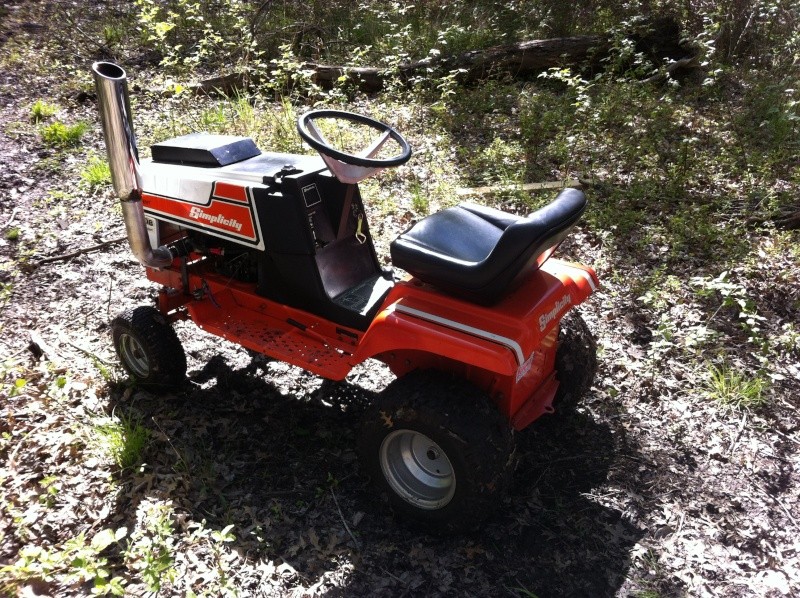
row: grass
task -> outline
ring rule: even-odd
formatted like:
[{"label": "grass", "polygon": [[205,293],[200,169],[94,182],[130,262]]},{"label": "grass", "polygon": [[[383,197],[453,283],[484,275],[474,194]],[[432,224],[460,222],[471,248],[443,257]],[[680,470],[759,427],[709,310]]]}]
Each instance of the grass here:
[{"label": "grass", "polygon": [[84,122],[79,122],[73,125],[69,125],[59,122],[55,122],[42,128],[40,132],[43,141],[48,145],[63,148],[78,146],[84,135],[89,129],[88,123]]},{"label": "grass", "polygon": [[90,189],[95,189],[111,183],[111,179],[110,168],[108,162],[104,159],[96,155],[92,155],[88,159],[85,166],[81,169],[80,174],[81,181]]},{"label": "grass", "polygon": [[150,442],[150,431],[145,428],[138,417],[130,415],[103,418],[94,424],[93,432],[95,445],[100,452],[106,455],[121,469],[127,469],[140,463],[144,452]]},{"label": "grass", "polygon": [[768,399],[766,392],[768,385],[767,380],[757,371],[755,375],[750,376],[724,362],[720,365],[708,363],[705,385],[705,393],[707,397],[725,406],[740,409],[756,409],[766,406]]},{"label": "grass", "polygon": [[51,104],[40,99],[35,102],[31,107],[30,112],[30,120],[35,123],[40,123],[55,115],[58,110],[58,106]]}]

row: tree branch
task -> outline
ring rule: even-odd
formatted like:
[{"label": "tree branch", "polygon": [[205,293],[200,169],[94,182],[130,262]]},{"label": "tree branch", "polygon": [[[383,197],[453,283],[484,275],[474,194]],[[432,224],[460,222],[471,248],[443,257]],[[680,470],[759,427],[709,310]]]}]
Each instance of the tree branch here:
[{"label": "tree branch", "polygon": [[83,254],[98,250],[120,242],[127,239],[127,235],[121,237],[105,241],[92,246],[76,250],[66,254],[44,258],[34,264],[34,269],[44,264],[68,260]]}]

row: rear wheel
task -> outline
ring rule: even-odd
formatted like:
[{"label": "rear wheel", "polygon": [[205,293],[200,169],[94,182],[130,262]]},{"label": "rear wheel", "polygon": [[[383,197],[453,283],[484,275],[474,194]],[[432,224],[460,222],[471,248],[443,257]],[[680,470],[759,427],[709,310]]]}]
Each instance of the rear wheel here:
[{"label": "rear wheel", "polygon": [[114,346],[123,368],[143,387],[153,389],[177,387],[184,379],[186,372],[186,358],[181,344],[175,332],[160,312],[152,307],[142,306],[123,312],[112,321],[112,333]]},{"label": "rear wheel", "polygon": [[433,531],[468,531],[474,529],[499,506],[510,476],[514,442],[510,426],[484,393],[464,381],[439,372],[418,371],[394,381],[364,415],[359,446],[359,454],[362,467],[386,494],[395,512]]},{"label": "rear wheel", "polygon": [[569,410],[575,408],[583,396],[587,394],[593,383],[597,367],[596,344],[591,332],[587,325],[579,313],[573,310],[566,315],[561,321],[555,367],[560,384],[552,405],[558,410]]}]

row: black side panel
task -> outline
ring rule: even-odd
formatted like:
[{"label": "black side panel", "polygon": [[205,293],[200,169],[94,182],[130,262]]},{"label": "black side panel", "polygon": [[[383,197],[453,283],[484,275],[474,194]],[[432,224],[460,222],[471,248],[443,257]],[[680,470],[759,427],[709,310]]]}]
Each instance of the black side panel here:
[{"label": "black side panel", "polygon": [[[367,328],[382,299],[391,287],[391,282],[383,278],[366,221],[358,189],[349,188],[329,175],[313,172],[288,175],[276,181],[274,190],[254,190],[254,197],[267,249],[260,258],[257,292],[266,297],[316,314],[343,325],[363,330]],[[342,218],[345,205],[348,212]]]},{"label": "black side panel", "polygon": [[270,253],[313,255],[315,243],[310,230],[306,210],[301,201],[296,196],[255,188],[253,193],[265,242],[266,251]]}]

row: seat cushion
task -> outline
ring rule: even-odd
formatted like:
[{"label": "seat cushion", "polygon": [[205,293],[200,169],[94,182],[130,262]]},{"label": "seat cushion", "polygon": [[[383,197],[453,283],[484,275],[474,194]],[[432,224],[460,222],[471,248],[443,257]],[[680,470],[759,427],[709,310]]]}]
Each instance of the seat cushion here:
[{"label": "seat cushion", "polygon": [[[503,231],[491,222],[461,206],[444,210],[422,220],[402,236],[401,244],[406,243],[413,246],[412,253],[429,253],[432,260],[439,259],[446,255],[449,259],[463,262],[467,264],[479,262],[487,258],[498,242]],[[401,256],[406,254],[401,250]]]},{"label": "seat cushion", "polygon": [[511,283],[522,273],[538,266],[537,258],[550,248],[560,243],[577,221],[585,208],[586,202],[584,194],[579,190],[565,189],[549,204],[525,218],[486,207],[466,203],[437,213],[422,220],[397,238],[390,246],[393,264],[424,281],[460,296],[483,303],[492,303],[504,294]]}]

